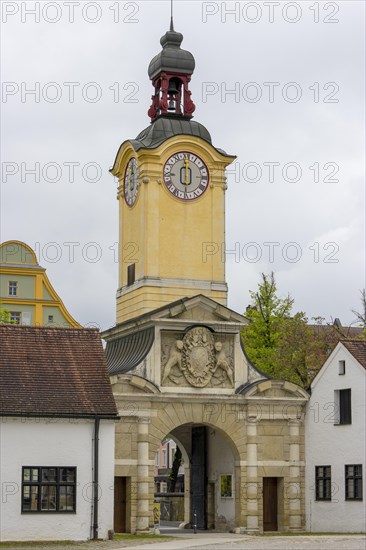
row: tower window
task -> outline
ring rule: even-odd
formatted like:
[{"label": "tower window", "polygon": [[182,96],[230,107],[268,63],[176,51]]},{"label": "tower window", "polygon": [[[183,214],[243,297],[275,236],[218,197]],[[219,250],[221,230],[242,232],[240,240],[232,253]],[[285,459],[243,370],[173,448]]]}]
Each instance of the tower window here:
[{"label": "tower window", "polygon": [[48,315],[48,323],[53,323],[54,321],[54,316],[52,315]]},{"label": "tower window", "polygon": [[345,375],[345,360],[340,360],[339,363],[339,375]]},{"label": "tower window", "polygon": [[9,281],[9,283],[8,292],[9,296],[15,296],[17,295],[18,285],[17,281]]},{"label": "tower window", "polygon": [[132,264],[128,266],[127,271],[127,286],[131,286],[135,281],[135,264]]}]

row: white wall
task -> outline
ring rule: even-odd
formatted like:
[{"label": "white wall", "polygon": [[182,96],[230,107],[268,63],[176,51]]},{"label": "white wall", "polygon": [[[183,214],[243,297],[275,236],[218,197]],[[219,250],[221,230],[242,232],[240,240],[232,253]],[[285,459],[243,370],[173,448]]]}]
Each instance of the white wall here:
[{"label": "white wall", "polygon": [[[0,475],[1,491],[0,540],[83,540],[91,538],[92,512],[92,471],[94,422],[86,420],[32,419],[0,418],[0,459],[1,471]],[[76,514],[50,513],[21,513],[22,466],[70,466],[77,468]],[[100,426],[99,482],[100,488],[99,511],[99,538],[107,538],[108,530],[113,528],[114,452],[114,421],[101,421]]]},{"label": "white wall", "polygon": [[[229,442],[221,435],[219,431],[208,426],[207,429],[207,450],[208,464],[207,473],[209,481],[215,481],[215,512],[216,520],[219,516],[223,516],[226,520],[227,525],[231,528],[235,527],[235,470],[234,457]],[[233,498],[221,497],[220,476],[226,474],[232,474],[232,478]]]},{"label": "white wall", "polygon": [[[366,469],[365,464],[365,399],[366,371],[342,345],[338,345],[312,384],[312,394],[307,406],[305,429],[306,475],[306,512],[307,530],[318,532],[365,532]],[[363,501],[345,501],[345,465],[363,464]],[[352,425],[333,425],[336,416],[334,390],[351,388]],[[315,501],[315,466],[331,465],[332,501]],[[339,375],[338,360],[346,360],[346,375]]]}]

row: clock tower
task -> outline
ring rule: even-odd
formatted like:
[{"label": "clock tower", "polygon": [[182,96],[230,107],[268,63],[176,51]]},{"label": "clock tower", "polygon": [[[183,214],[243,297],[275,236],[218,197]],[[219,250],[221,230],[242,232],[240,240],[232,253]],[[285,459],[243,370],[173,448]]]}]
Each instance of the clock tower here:
[{"label": "clock tower", "polygon": [[264,530],[298,531],[304,529],[304,417],[308,394],[301,388],[287,381],[267,378],[246,357],[241,340],[241,327],[249,322],[242,315],[228,308],[224,258],[221,253],[225,240],[225,169],[235,158],[214,146],[207,128],[192,119],[195,108],[189,87],[195,64],[192,54],[180,48],[183,38],[172,26],[161,39],[162,50],[149,64],[149,75],[154,89],[149,114],[152,123],[134,139],[122,143],[111,172],[119,181],[120,244],[119,285],[117,293],[117,324],[103,333],[109,375],[120,419],[115,429],[114,531],[146,534],[153,531],[157,512],[154,502],[162,480],[168,481],[167,468],[154,470],[162,443],[173,440],[180,450],[184,472],[184,492],[175,494],[177,519],[187,528],[212,529],[241,533],[258,533]]},{"label": "clock tower", "polygon": [[225,278],[225,259],[222,254],[225,238],[225,168],[236,158],[213,146],[209,132],[205,127],[191,118],[195,108],[188,85],[196,63],[191,53],[181,48],[183,37],[172,25],[161,39],[162,51],[151,60],[148,71],[154,90],[149,111],[151,122],[135,139],[122,142],[111,171],[118,179],[119,220],[119,287],[117,293],[117,324],[187,297],[202,294],[223,305],[227,303],[227,286]]}]

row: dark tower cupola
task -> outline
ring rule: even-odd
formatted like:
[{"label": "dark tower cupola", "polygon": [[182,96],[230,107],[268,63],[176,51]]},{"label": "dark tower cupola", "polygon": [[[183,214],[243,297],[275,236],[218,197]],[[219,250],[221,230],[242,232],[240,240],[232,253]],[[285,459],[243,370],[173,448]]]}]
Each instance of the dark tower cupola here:
[{"label": "dark tower cupola", "polygon": [[195,61],[193,55],[180,47],[183,39],[183,35],[175,31],[172,22],[170,28],[161,39],[162,51],[151,60],[148,70],[148,73],[154,87],[155,93],[152,97],[152,103],[148,113],[152,122],[161,116],[177,117],[190,119],[195,109],[195,105],[191,99],[191,92],[188,86],[195,67]]}]

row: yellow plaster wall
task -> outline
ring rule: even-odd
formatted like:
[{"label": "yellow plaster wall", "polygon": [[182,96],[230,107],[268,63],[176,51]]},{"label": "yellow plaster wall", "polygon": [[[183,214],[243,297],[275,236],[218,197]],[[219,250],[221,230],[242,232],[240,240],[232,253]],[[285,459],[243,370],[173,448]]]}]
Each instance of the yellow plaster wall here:
[{"label": "yellow plaster wall", "polygon": [[[226,157],[217,152],[212,146],[199,138],[188,136],[176,136],[167,140],[159,147],[153,150],[142,149],[136,153],[128,141],[122,146],[117,158],[113,174],[119,178],[120,252],[119,277],[119,288],[127,286],[127,266],[136,263],[136,281],[145,277],[182,279],[198,281],[188,291],[186,285],[178,286],[173,291],[167,287],[163,290],[146,288],[146,296],[140,289],[135,291],[139,310],[150,310],[152,300],[156,308],[175,299],[201,293],[226,304],[226,292],[216,293],[199,286],[199,281],[210,281],[218,283],[225,283],[225,264],[220,251],[225,241],[225,168],[233,161],[235,157]],[[186,150],[198,154],[208,167],[210,176],[209,186],[201,197],[193,201],[182,201],[174,197],[167,189],[163,181],[163,168],[165,163],[173,153]],[[138,159],[139,167],[139,189],[136,201],[132,208],[127,206],[123,194],[123,182],[126,165],[132,156]],[[118,298],[117,322],[122,322],[130,316],[132,296]],[[204,256],[205,244],[218,250],[214,254]]]},{"label": "yellow plaster wall", "polygon": [[[1,265],[1,281],[2,279],[0,302],[2,306],[12,311],[21,311],[25,312],[32,311],[32,324],[39,326],[44,325],[44,309],[52,305],[57,313],[57,318],[62,320],[62,326],[78,327],[80,326],[69,313],[62,301],[55,291],[46,274],[45,269],[38,265],[37,259],[33,250],[27,245],[18,241],[8,241],[0,245],[0,258],[4,261]],[[18,282],[18,291],[16,296],[8,296],[8,280],[13,280]]]},{"label": "yellow plaster wall", "polygon": [[198,284],[191,287],[160,287],[162,288],[147,286],[134,290],[121,297],[117,298],[117,322],[121,322],[163,306],[180,299],[184,296],[188,297],[192,297],[198,294],[202,294],[207,295],[214,300],[226,306],[227,298],[227,292],[211,291],[209,294],[207,290],[200,288]]}]

